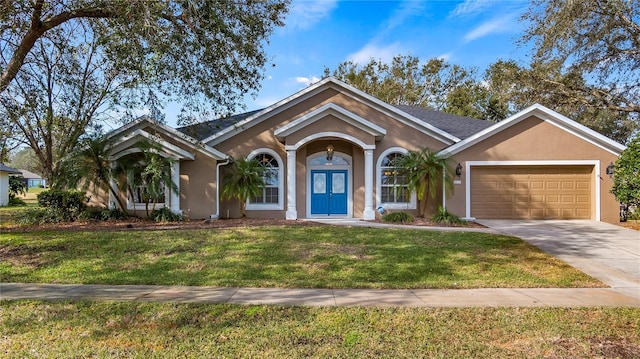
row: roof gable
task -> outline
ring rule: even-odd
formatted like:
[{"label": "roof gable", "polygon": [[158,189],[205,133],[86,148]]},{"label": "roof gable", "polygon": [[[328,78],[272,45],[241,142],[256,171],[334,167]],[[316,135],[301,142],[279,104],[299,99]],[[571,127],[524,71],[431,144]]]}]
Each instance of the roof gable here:
[{"label": "roof gable", "polygon": [[458,142],[460,139],[395,107],[384,102],[351,86],[332,77],[328,77],[262,110],[255,112],[243,120],[216,133],[203,140],[204,143],[213,146],[226,140],[280,113],[329,88],[333,89],[355,100],[365,104],[384,114],[397,120],[448,145]]},{"label": "roof gable", "polygon": [[[151,120],[146,116],[138,119],[108,134],[108,137],[116,140],[112,147],[111,153],[117,157],[129,147],[134,146],[136,142],[145,139],[158,144],[162,147],[164,154],[170,157],[174,157],[180,159],[194,159],[193,155],[188,151],[178,146],[174,145],[153,133],[159,133],[170,138],[179,144],[191,150],[194,150],[214,159],[227,159],[227,155],[199,141],[188,135],[170,127]],[[152,128],[152,133],[148,130]]]},{"label": "roof gable", "polygon": [[282,141],[287,136],[329,115],[332,115],[341,120],[368,133],[373,136],[378,140],[382,138],[386,133],[385,129],[339,106],[332,103],[328,103],[313,111],[304,115],[284,126],[277,129],[274,133],[278,139]]},{"label": "roof gable", "polygon": [[487,128],[441,151],[441,155],[449,156],[454,155],[483,141],[483,140],[492,136],[531,117],[535,117],[570,133],[615,155],[618,155],[627,147],[607,137],[540,104],[535,104],[519,112],[514,115]]}]

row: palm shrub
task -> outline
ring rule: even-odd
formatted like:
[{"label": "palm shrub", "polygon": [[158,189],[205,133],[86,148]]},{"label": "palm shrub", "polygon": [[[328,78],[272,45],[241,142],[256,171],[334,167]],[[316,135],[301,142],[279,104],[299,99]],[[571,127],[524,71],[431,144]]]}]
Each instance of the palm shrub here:
[{"label": "palm shrub", "polygon": [[465,221],[461,219],[456,215],[449,212],[440,205],[437,213],[433,215],[431,219],[435,222],[439,224],[451,225],[454,224],[461,224],[465,222]]},{"label": "palm shrub", "polygon": [[262,194],[262,190],[265,185],[264,177],[267,173],[266,167],[261,166],[258,160],[254,158],[250,159],[238,158],[233,161],[228,172],[224,178],[224,184],[222,188],[221,198],[225,200],[230,199],[237,199],[240,203],[242,217],[246,217],[246,202],[251,198],[256,197]]},{"label": "palm shrub", "polygon": [[168,207],[162,207],[164,208],[157,209],[151,212],[149,218],[156,222],[177,222],[183,219],[182,215],[174,213]]},{"label": "palm shrub", "polygon": [[63,161],[61,177],[57,182],[61,187],[68,188],[79,188],[85,192],[91,186],[93,186],[94,191],[99,188],[110,192],[115,200],[119,208],[124,211],[126,207],[114,189],[110,184],[111,180],[117,176],[114,172],[109,155],[109,150],[112,144],[112,139],[103,136],[84,137],[79,143],[78,148],[62,160]]},{"label": "palm shrub", "polygon": [[114,166],[114,176],[117,178],[126,178],[118,183],[121,191],[128,193],[130,200],[136,199],[136,191],[140,194],[139,199],[145,206],[146,217],[150,217],[151,212],[155,211],[158,200],[164,196],[165,190],[169,190],[175,192],[179,190],[177,184],[172,181],[171,174],[171,169],[175,160],[161,155],[161,149],[159,145],[145,140],[137,142],[136,147],[141,150],[141,154],[126,156],[119,159]]},{"label": "palm shrub", "polygon": [[435,199],[437,191],[438,185],[443,179],[443,170],[445,176],[444,178],[445,190],[450,191],[453,186],[453,171],[450,166],[448,158],[441,156],[427,148],[417,151],[411,151],[402,156],[396,157],[393,161],[392,165],[399,168],[405,174],[407,182],[407,189],[411,192],[415,191],[418,199],[420,203],[419,208],[419,215],[424,217],[429,199]]}]

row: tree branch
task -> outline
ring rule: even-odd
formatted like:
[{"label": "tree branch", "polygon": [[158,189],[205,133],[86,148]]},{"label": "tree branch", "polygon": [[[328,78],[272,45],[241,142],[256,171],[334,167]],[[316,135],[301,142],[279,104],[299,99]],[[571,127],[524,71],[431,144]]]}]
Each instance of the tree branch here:
[{"label": "tree branch", "polygon": [[45,32],[72,19],[79,18],[106,18],[113,17],[115,13],[101,8],[89,8],[67,11],[63,12],[44,21],[40,20],[44,0],[37,0],[34,6],[32,17],[31,25],[19,44],[5,69],[0,77],[0,93],[4,92],[22,66],[27,55],[32,49],[36,41],[43,36]]}]

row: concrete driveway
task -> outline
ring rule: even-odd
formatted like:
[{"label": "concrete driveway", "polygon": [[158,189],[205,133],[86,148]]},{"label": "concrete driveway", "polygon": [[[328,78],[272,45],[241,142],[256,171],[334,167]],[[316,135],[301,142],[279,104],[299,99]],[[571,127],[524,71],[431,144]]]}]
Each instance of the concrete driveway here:
[{"label": "concrete driveway", "polygon": [[598,279],[621,292],[640,298],[640,232],[607,223],[585,220],[539,220],[535,221],[515,220],[476,220],[476,221],[501,233],[512,235],[520,238],[555,256],[589,275]]}]

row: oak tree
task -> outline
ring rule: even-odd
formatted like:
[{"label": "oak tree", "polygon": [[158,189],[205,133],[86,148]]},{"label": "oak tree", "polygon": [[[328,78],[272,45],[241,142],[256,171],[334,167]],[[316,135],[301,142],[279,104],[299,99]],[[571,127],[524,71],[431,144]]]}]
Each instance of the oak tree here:
[{"label": "oak tree", "polygon": [[[638,126],[638,114],[640,110],[640,0],[587,0],[577,1],[555,0],[534,0],[521,19],[529,25],[519,42],[523,44],[531,44],[533,49],[531,63],[532,70],[539,66],[551,66],[555,71],[547,72],[535,70],[530,74],[535,77],[535,81],[550,91],[551,95],[574,102],[574,106],[583,106],[596,113],[596,118],[604,112],[614,121],[624,117]],[[560,71],[561,78],[557,78]]]},{"label": "oak tree", "polygon": [[91,0],[23,0],[19,1],[0,1],[0,116],[11,124],[13,139],[27,144],[34,150],[45,176],[55,183],[60,159],[67,155],[89,129],[113,118],[116,109],[130,109],[140,105],[151,95],[183,104],[182,121],[195,121],[199,116],[232,112],[245,95],[258,89],[267,57],[263,48],[276,25],[282,27],[289,0],[238,1],[230,0],[204,1],[193,0],[171,1],[127,0],[95,1]]}]

